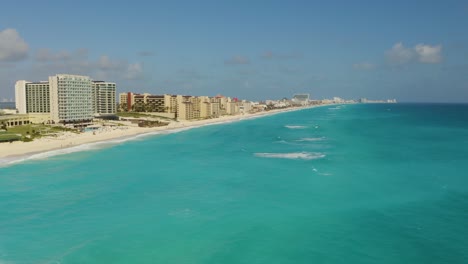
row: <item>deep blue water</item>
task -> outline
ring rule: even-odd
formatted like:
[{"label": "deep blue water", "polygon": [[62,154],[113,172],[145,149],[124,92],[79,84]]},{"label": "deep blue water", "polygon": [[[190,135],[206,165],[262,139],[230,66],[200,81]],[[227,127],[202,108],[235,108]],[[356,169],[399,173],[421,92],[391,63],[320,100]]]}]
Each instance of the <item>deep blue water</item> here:
[{"label": "deep blue water", "polygon": [[15,109],[15,103],[13,102],[0,102],[0,109]]},{"label": "deep blue water", "polygon": [[330,106],[287,113],[222,125],[216,125],[170,134],[153,136],[93,150],[28,161],[0,169],[0,263],[468,263],[468,105],[420,104],[377,104]]}]

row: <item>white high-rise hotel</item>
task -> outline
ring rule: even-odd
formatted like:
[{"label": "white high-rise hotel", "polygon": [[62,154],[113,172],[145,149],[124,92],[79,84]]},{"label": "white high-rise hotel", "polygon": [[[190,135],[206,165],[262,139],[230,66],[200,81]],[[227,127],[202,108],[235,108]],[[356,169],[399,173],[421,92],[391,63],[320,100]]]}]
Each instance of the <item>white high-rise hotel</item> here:
[{"label": "white high-rise hotel", "polygon": [[20,114],[33,113],[50,113],[50,120],[56,123],[65,123],[84,122],[92,120],[94,115],[99,114],[115,114],[115,93],[116,87],[115,83],[111,83],[99,81],[92,81],[90,77],[86,76],[63,74],[59,74],[54,76],[50,76],[48,82],[33,83],[25,81],[17,81],[15,87],[16,107]]},{"label": "white high-rise hotel", "polygon": [[66,123],[92,120],[93,116],[92,93],[92,81],[88,76],[70,75],[60,74],[58,75],[49,77],[50,93],[50,108],[51,120],[55,122],[61,122]]},{"label": "white high-rise hotel", "polygon": [[92,86],[92,93],[93,113],[98,114],[116,114],[116,84],[108,82],[100,81],[93,81]]},{"label": "white high-rise hotel", "polygon": [[50,113],[50,91],[48,82],[37,82],[17,81],[15,85],[15,97],[16,107],[21,114],[28,113]]}]

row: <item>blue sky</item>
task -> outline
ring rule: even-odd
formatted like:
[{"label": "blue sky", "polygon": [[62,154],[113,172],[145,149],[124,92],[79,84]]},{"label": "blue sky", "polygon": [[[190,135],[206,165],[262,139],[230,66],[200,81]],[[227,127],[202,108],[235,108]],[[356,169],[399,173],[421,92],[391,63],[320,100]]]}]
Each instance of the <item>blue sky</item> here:
[{"label": "blue sky", "polygon": [[428,102],[468,102],[468,1],[266,1],[125,1],[5,1],[0,4],[0,98],[14,98],[14,81],[21,79],[33,81],[46,80],[47,76],[59,73],[86,74],[97,80],[116,81],[119,92],[127,91],[203,95],[221,94],[255,100],[269,98],[290,97],[293,93],[308,92],[316,99],[337,96],[348,98],[395,98],[401,101]]}]

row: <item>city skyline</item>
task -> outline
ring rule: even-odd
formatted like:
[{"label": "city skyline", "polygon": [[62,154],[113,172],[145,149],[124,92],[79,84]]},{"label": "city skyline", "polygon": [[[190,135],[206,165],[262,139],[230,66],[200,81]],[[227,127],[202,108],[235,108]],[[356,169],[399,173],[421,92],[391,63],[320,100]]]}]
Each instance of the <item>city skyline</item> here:
[{"label": "city skyline", "polygon": [[190,2],[178,1],[151,3],[134,1],[131,5],[120,3],[109,5],[84,1],[78,5],[59,1],[50,1],[46,3],[29,2],[27,7],[12,3],[3,3],[0,14],[0,98],[14,98],[14,85],[17,80],[42,80],[41,76],[66,73],[92,76],[96,80],[110,80],[119,83],[118,92],[133,91],[138,92],[211,95],[221,94],[255,100],[280,98],[296,93],[310,93],[313,98],[330,98],[335,96],[358,99],[362,97],[376,99],[395,98],[399,101],[430,102],[468,102],[468,77],[466,63],[468,56],[468,38],[464,26],[468,21],[468,4],[461,1],[425,4],[421,1],[408,2],[401,1],[391,2],[362,1],[358,4],[335,1],[325,3],[305,1],[291,1],[287,3],[278,1],[221,3],[213,1]]}]

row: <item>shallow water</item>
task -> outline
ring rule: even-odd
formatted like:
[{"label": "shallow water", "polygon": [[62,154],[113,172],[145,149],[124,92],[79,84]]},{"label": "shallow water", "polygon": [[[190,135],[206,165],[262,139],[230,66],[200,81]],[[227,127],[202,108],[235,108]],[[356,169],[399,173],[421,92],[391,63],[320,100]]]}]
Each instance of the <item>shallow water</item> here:
[{"label": "shallow water", "polygon": [[0,169],[0,263],[419,263],[468,263],[468,180],[465,172],[468,168],[468,105],[425,105],[383,104],[379,105],[348,105],[316,108],[227,124],[210,126],[176,133],[149,136],[130,141],[90,145],[88,150],[61,155],[50,153]]}]

